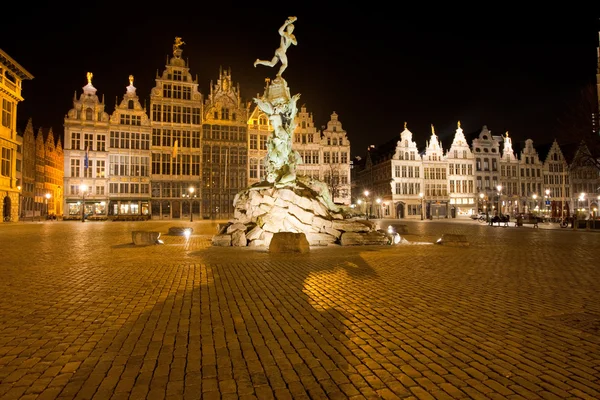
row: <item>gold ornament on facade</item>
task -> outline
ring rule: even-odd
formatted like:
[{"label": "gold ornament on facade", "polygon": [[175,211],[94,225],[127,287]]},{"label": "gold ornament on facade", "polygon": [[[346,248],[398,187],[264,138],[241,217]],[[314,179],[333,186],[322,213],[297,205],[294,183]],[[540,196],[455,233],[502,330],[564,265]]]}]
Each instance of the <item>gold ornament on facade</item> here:
[{"label": "gold ornament on facade", "polygon": [[134,78],[134,76],[133,75],[129,75],[129,82],[131,86],[133,86]]},{"label": "gold ornament on facade", "polygon": [[87,76],[88,84],[91,85],[92,83],[93,73],[91,72],[87,72]]},{"label": "gold ornament on facade", "polygon": [[175,42],[173,46],[173,50],[179,50],[180,47],[185,43],[182,39],[181,37],[175,37]]}]

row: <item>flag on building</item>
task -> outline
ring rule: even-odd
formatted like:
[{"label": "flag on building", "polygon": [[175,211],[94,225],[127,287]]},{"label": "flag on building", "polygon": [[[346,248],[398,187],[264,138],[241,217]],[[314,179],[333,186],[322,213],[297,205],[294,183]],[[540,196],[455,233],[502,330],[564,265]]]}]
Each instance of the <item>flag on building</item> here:
[{"label": "flag on building", "polygon": [[172,152],[172,156],[173,158],[177,158],[178,148],[178,141],[177,138],[174,142],[173,150]]},{"label": "flag on building", "polygon": [[89,165],[89,146],[86,146],[86,148],[84,158],[84,165],[85,169],[87,169]]}]

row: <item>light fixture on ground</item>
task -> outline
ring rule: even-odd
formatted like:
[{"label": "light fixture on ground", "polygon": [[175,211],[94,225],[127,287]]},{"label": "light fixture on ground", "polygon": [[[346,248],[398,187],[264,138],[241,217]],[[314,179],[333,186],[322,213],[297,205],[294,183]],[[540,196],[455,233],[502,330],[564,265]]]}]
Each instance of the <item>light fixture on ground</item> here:
[{"label": "light fixture on ground", "polygon": [[424,218],[424,214],[423,216],[424,211],[423,206],[424,195],[421,191],[419,194],[420,202],[420,212],[421,220],[425,219]]},{"label": "light fixture on ground", "polygon": [[537,194],[534,193],[532,196],[532,197],[534,201],[535,207],[534,205],[534,210],[536,211],[538,210],[537,199]]},{"label": "light fixture on ground", "polygon": [[81,214],[81,222],[85,222],[85,192],[86,192],[88,188],[86,184],[82,184],[81,183],[80,188],[82,195]]},{"label": "light fixture on ground", "polygon": [[550,189],[546,189],[545,192],[546,196],[545,199],[545,203],[546,207],[547,217],[551,217],[550,214]]}]

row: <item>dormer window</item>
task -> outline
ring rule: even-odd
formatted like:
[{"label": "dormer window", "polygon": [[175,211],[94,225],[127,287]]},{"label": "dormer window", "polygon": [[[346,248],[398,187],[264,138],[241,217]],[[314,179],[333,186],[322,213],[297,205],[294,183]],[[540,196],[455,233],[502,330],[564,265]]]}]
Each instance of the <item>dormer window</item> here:
[{"label": "dormer window", "polygon": [[134,102],[133,100],[129,100],[128,103],[128,108],[129,110],[133,110],[134,108]]},{"label": "dormer window", "polygon": [[86,111],[86,120],[91,121],[93,118],[93,112],[91,108],[87,108]]}]

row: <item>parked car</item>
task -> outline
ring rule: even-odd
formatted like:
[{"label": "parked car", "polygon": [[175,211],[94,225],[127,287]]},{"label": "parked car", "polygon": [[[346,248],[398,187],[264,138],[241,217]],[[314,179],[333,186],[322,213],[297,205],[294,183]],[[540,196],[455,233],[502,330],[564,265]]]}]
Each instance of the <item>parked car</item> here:
[{"label": "parked car", "polygon": [[470,218],[474,220],[485,219],[486,217],[485,213],[480,212],[471,215]]}]

